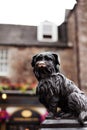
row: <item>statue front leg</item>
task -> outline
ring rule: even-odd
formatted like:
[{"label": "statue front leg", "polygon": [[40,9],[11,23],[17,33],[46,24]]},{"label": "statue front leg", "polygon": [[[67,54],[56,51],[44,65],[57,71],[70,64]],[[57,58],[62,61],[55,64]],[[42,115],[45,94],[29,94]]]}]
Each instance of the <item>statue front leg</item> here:
[{"label": "statue front leg", "polygon": [[49,103],[48,111],[49,113],[46,118],[49,119],[55,118],[57,115],[57,110],[58,102],[58,98],[57,98],[54,96],[49,100],[48,105]]}]

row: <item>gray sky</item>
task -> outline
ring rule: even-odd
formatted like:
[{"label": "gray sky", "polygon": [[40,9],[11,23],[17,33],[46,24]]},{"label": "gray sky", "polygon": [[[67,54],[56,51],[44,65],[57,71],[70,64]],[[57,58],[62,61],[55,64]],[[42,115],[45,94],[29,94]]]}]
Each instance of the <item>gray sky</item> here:
[{"label": "gray sky", "polygon": [[38,25],[39,23],[44,21],[47,20],[56,24],[59,25],[63,22],[64,18],[65,9],[72,9],[74,5],[76,2],[76,0],[0,0],[0,24],[4,23],[5,24],[11,24],[28,25]]}]

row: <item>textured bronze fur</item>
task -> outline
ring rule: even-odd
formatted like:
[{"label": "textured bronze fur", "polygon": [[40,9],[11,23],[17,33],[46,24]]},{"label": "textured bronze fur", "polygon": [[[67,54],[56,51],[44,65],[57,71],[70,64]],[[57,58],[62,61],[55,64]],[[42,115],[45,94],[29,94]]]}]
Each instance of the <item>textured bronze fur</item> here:
[{"label": "textured bronze fur", "polygon": [[[55,53],[49,52],[45,52],[38,54],[33,57],[32,60],[32,65],[35,75],[39,82],[36,91],[37,96],[38,94],[39,100],[47,109],[49,113],[48,118],[53,118],[57,116],[60,116],[61,118],[68,117],[71,115],[72,115],[77,118],[80,123],[81,124],[85,123],[84,122],[87,118],[87,98],[83,91],[80,90],[72,81],[67,78],[62,74],[59,72],[59,68],[58,66],[60,65],[58,57]],[[61,108],[61,112],[59,113],[57,113],[57,107]]]}]

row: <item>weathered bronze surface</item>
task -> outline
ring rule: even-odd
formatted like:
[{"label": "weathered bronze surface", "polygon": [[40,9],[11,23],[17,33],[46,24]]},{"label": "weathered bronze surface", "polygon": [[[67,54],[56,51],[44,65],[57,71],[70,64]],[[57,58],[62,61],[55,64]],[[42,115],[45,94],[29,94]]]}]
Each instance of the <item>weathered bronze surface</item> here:
[{"label": "weathered bronze surface", "polygon": [[[47,118],[51,118],[50,119],[59,117],[62,118],[68,118],[70,117],[77,118],[80,123],[81,124],[83,125],[85,120],[87,119],[87,98],[83,91],[82,91],[70,80],[62,74],[60,73],[59,68],[60,63],[59,60],[58,55],[52,52],[45,52],[38,54],[34,56],[33,55],[32,61],[32,65],[34,73],[39,82],[36,91],[37,96],[38,94],[39,100],[47,109],[49,113],[47,117]],[[57,107],[61,108],[61,111],[58,111],[57,113]]]}]

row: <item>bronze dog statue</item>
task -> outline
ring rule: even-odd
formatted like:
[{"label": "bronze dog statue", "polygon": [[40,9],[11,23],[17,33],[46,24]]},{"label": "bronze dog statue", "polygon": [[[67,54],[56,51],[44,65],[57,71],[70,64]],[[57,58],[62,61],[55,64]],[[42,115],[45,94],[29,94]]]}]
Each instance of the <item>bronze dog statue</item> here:
[{"label": "bronze dog statue", "polygon": [[[34,73],[39,82],[37,87],[36,90],[36,94],[38,95],[39,99],[39,100],[47,109],[49,113],[47,118],[53,118],[57,116],[60,116],[61,118],[66,117],[70,117],[68,116],[72,115],[77,118],[80,123],[80,124],[84,124],[84,122],[87,118],[87,98],[85,94],[70,80],[64,76],[64,75],[60,73],[59,68],[60,63],[59,60],[58,55],[54,54],[56,53],[48,52],[44,52],[39,54],[38,54],[33,57],[32,60],[32,64],[31,62],[33,69]],[[61,112],[59,113],[57,113],[57,107],[61,108]]]}]

